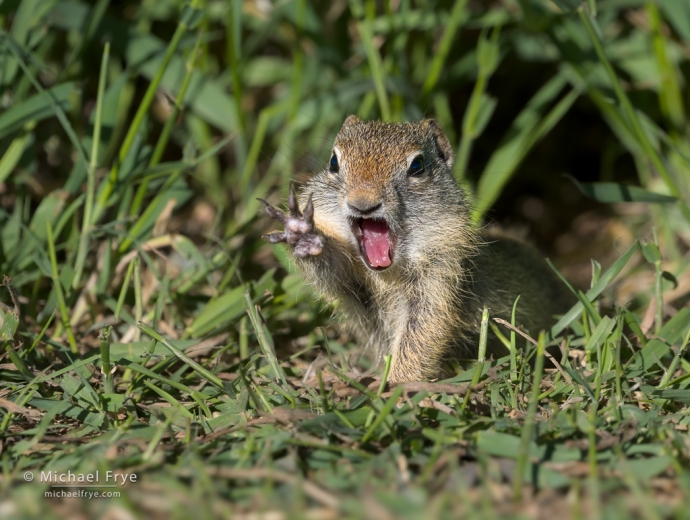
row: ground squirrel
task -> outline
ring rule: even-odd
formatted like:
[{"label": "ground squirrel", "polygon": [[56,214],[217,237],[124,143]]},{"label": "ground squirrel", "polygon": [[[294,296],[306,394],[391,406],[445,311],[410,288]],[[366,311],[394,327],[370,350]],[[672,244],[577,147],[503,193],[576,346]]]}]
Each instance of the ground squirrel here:
[{"label": "ground squirrel", "polygon": [[[476,357],[482,308],[488,305],[492,316],[509,319],[513,304],[518,294],[517,322],[535,335],[552,324],[554,314],[565,312],[571,302],[566,290],[535,249],[509,238],[486,234],[473,225],[466,195],[452,175],[453,151],[438,122],[429,119],[414,123],[386,123],[360,120],[350,115],[337,135],[328,167],[311,178],[297,196],[291,184],[287,214],[264,202],[266,212],[284,225],[285,231],[265,235],[271,243],[285,242],[306,278],[326,299],[335,303],[344,323],[362,345],[393,356],[389,380],[398,382],[431,379],[441,376],[443,363],[451,357]],[[496,338],[489,338],[489,352],[500,356],[506,349]]]}]

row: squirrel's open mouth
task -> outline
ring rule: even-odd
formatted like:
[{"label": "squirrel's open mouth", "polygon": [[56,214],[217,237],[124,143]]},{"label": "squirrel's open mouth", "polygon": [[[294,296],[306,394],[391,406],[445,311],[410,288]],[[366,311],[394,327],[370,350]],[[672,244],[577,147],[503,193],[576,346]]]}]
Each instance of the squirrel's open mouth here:
[{"label": "squirrel's open mouth", "polygon": [[383,270],[387,268],[392,264],[394,249],[394,238],[387,223],[384,219],[376,218],[357,218],[352,220],[352,229],[359,246],[361,254],[367,267],[376,270]]}]

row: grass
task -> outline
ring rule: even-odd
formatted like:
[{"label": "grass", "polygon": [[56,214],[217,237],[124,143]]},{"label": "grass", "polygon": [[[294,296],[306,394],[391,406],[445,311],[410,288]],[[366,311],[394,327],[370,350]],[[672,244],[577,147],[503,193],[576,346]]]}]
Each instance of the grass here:
[{"label": "grass", "polygon": [[[690,98],[690,10],[684,1],[512,2],[497,3],[342,0],[317,6],[302,0],[272,3],[232,1],[95,2],[22,0],[0,3],[0,272],[6,276],[0,289],[0,515],[4,518],[128,515],[150,518],[491,518],[495,517],[686,518],[690,484],[690,308],[688,302],[690,271],[690,125],[685,111]],[[552,190],[544,198],[576,222],[592,208],[602,209],[624,239],[606,242],[606,261],[588,263],[587,283],[570,285],[580,301],[548,331],[524,331],[484,313],[478,360],[459,360],[450,380],[388,385],[389,360],[367,377],[371,361],[332,322],[330,311],[310,293],[280,247],[267,246],[259,237],[268,227],[255,197],[285,196],[289,180],[322,167],[338,127],[349,113],[392,121],[436,116],[459,152],[454,173],[473,196],[477,223],[486,223],[505,210],[524,178]],[[596,169],[567,166],[575,182],[556,185],[549,151],[573,158],[591,146],[587,133],[598,136]],[[99,474],[98,487],[52,488],[46,477],[69,472],[76,475]],[[511,350],[505,359],[484,358],[487,334],[501,335]],[[119,498],[88,499],[94,491],[118,492]],[[568,239],[567,227],[550,233],[549,242]],[[52,491],[81,493],[74,499],[45,497]],[[588,132],[571,132],[582,116]]]}]

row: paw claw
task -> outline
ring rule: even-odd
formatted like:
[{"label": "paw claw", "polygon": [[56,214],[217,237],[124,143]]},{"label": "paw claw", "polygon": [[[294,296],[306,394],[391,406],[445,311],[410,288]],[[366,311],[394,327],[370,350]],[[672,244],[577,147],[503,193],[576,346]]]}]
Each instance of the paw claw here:
[{"label": "paw claw", "polygon": [[267,240],[271,243],[274,244],[287,241],[286,233],[282,232],[273,232],[275,233],[270,233],[262,236],[263,239]]},{"label": "paw claw", "polygon": [[304,221],[309,225],[309,231],[313,230],[313,221],[314,209],[312,199],[312,194],[310,194],[303,212]]},{"label": "paw claw", "polygon": [[301,217],[302,215],[297,200],[294,186],[294,182],[290,182],[289,192],[288,199],[288,208],[292,217]]},{"label": "paw claw", "polygon": [[284,224],[286,223],[287,217],[284,213],[271,205],[265,201],[261,199],[256,199],[263,203],[265,212],[272,218],[279,221]]}]

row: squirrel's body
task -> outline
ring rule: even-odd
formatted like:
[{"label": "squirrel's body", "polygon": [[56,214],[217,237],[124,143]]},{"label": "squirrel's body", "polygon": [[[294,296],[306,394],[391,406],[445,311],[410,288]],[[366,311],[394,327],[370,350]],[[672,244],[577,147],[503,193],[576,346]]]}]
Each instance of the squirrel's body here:
[{"label": "squirrel's body", "polygon": [[[516,322],[534,334],[552,325],[553,315],[567,311],[570,301],[561,284],[535,250],[512,239],[482,234],[473,226],[465,194],[452,176],[452,147],[436,122],[430,119],[415,123],[364,122],[350,115],[337,136],[329,168],[315,175],[300,192],[298,205],[305,208],[302,216],[291,192],[289,216],[267,205],[269,214],[285,223],[286,232],[268,235],[272,242],[285,241],[294,247],[295,260],[309,282],[330,301],[336,302],[344,323],[363,346],[372,348],[380,354],[392,354],[390,381],[431,379],[440,376],[443,361],[454,356],[470,357],[476,352],[482,309],[488,305],[492,316],[509,320],[514,300],[520,295]],[[499,355],[504,349],[494,337],[489,343],[489,351]]]}]

